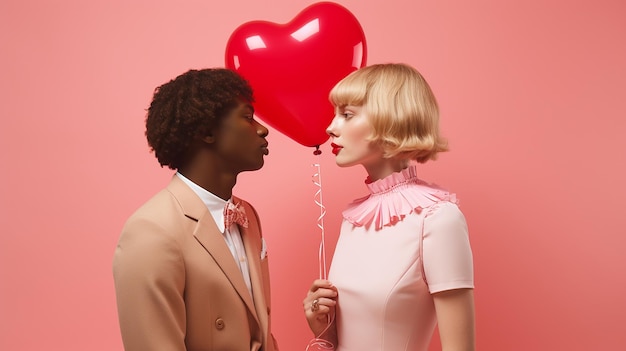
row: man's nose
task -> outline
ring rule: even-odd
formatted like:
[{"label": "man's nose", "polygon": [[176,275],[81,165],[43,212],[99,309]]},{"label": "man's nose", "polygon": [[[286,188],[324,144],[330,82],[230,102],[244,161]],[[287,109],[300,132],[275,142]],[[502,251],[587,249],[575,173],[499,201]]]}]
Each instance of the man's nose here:
[{"label": "man's nose", "polygon": [[262,123],[257,122],[258,126],[257,127],[257,134],[262,137],[267,137],[269,133],[269,132],[268,128],[261,124]]}]

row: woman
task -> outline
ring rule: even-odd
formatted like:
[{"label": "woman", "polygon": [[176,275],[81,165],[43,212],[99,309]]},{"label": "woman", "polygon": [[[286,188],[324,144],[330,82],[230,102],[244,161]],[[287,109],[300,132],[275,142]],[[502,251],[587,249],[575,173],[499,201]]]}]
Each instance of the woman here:
[{"label": "woman", "polygon": [[437,102],[429,86],[416,69],[404,64],[378,64],[357,70],[338,83],[329,94],[337,114],[326,131],[332,138],[332,150],[340,167],[362,165],[368,173],[366,181],[370,194],[353,202],[343,213],[343,222],[329,274],[329,280],[315,280],[303,302],[309,326],[317,338],[330,342],[337,351],[426,351],[437,323],[443,350],[475,350],[472,254],[465,219],[456,204],[455,195],[416,178],[416,164],[435,159],[438,153],[447,150],[447,143],[439,134]]}]

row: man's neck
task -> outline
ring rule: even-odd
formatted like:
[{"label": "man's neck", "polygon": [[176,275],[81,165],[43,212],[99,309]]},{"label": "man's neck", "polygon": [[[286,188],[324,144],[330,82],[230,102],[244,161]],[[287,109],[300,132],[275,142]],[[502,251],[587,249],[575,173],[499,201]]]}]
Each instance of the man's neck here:
[{"label": "man's neck", "polygon": [[224,200],[230,199],[232,195],[232,190],[236,183],[237,177],[234,175],[226,173],[212,172],[207,172],[206,170],[211,168],[202,167],[201,169],[195,169],[193,168],[179,169],[178,172],[199,186]]}]

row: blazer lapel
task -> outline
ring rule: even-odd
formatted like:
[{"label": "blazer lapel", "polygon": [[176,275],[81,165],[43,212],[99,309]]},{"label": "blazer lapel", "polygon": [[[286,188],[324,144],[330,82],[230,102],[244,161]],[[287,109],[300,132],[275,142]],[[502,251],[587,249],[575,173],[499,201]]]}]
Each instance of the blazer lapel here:
[{"label": "blazer lapel", "polygon": [[178,200],[186,216],[191,219],[197,221],[197,224],[193,234],[196,239],[213,258],[237,292],[259,324],[259,320],[252,297],[246,285],[241,272],[235,261],[226,243],[222,233],[218,229],[212,216],[200,198],[181,180],[175,175],[167,188]]},{"label": "blazer lapel", "polygon": [[260,255],[261,249],[259,241],[260,237],[260,229],[254,211],[246,205],[246,213],[249,219],[249,228],[240,227],[240,230],[245,249],[248,262],[252,286],[253,296],[258,318],[262,327],[264,338],[268,338],[268,308],[266,302],[263,281]]}]

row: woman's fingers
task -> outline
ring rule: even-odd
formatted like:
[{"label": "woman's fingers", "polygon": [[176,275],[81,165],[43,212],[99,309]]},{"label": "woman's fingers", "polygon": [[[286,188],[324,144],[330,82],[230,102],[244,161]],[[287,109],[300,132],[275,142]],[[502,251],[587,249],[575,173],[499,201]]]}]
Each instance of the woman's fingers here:
[{"label": "woman's fingers", "polygon": [[320,288],[326,288],[328,289],[333,287],[332,283],[330,281],[321,279],[318,279],[314,281],[310,288],[309,293],[310,293],[314,292]]},{"label": "woman's fingers", "polygon": [[330,310],[330,308],[336,305],[337,290],[329,280],[317,279],[312,283],[311,287],[303,301],[303,306],[306,314],[310,315],[318,313],[323,314],[327,314]]},{"label": "woman's fingers", "polygon": [[328,316],[332,314],[337,303],[336,300],[338,294],[337,290],[329,280],[318,279],[313,282],[303,301],[303,306],[306,318],[311,329],[315,335],[319,335],[325,331],[328,327],[329,320]]},{"label": "woman's fingers", "polygon": [[327,298],[334,299],[337,295],[337,289],[329,281],[321,280],[316,280],[313,284],[307,294],[303,302],[305,304],[311,304],[314,300],[322,298]]},{"label": "woman's fingers", "polygon": [[[318,299],[313,299],[310,303],[308,307],[309,311],[313,313],[319,312],[321,314],[325,314],[329,312],[331,308],[336,306],[336,302],[334,299],[330,298],[316,298]],[[307,306],[305,303],[305,308],[306,310]]]}]

